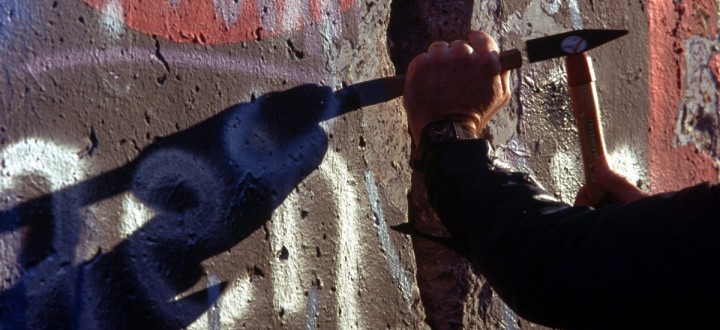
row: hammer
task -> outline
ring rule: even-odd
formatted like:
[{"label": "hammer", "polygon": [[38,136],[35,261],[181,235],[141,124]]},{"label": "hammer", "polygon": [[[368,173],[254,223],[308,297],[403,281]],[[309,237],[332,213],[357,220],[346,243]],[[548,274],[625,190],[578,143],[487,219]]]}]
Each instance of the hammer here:
[{"label": "hammer", "polygon": [[[586,52],[627,34],[628,30],[610,30],[587,29],[571,31],[525,41],[525,54],[529,63],[541,61],[565,56],[568,86],[579,136],[586,184],[591,202],[596,206],[607,202],[608,195],[597,183],[594,173],[594,163],[597,158],[605,159],[606,150],[601,126],[600,111],[595,82],[595,75],[591,59]],[[351,85],[338,90],[335,94],[340,103],[340,115],[364,107],[388,101],[402,95],[405,81],[405,75],[399,75],[372,80]],[[521,68],[523,61],[522,52],[518,49],[511,49],[499,53],[502,71]]]}]

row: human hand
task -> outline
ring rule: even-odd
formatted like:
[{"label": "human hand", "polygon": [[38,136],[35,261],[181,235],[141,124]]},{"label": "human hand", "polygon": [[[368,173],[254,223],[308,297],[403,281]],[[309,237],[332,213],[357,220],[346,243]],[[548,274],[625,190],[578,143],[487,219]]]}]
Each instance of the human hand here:
[{"label": "human hand", "polygon": [[[606,159],[602,158],[596,159],[594,166],[594,172],[598,185],[607,192],[610,202],[615,203],[627,203],[649,196],[638,188],[621,175],[611,169]],[[582,186],[578,193],[575,202],[575,206],[590,206],[597,207],[601,205],[593,205],[586,186]]]},{"label": "human hand", "polygon": [[473,129],[479,136],[485,124],[510,100],[509,71],[502,72],[496,43],[487,33],[480,31],[472,31],[468,37],[468,41],[436,42],[431,45],[427,53],[420,54],[410,63],[406,77],[403,101],[408,117],[411,134],[415,143],[419,142],[421,132],[426,125],[447,118],[453,118],[465,121],[467,127]]}]

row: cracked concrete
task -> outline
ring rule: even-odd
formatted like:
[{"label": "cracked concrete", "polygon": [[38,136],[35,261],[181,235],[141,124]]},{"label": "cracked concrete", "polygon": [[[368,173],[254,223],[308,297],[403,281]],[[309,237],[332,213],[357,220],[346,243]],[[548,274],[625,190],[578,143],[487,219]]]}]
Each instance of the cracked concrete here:
[{"label": "cracked concrete", "polygon": [[[464,259],[434,243],[396,233],[388,227],[410,221],[428,233],[446,234],[427,202],[422,177],[407,166],[412,149],[399,99],[318,123],[317,117],[337,110],[330,92],[347,84],[405,72],[410,60],[435,40],[463,39],[469,29],[484,29],[497,38],[502,49],[521,47],[523,40],[575,28],[626,28],[630,35],[593,51],[610,162],[645,190],[661,191],[705,180],[717,181],[717,0],[606,2],[580,0],[306,1],[192,1],[82,0],[29,2],[14,0],[0,2],[0,223],[0,328],[76,327],[85,329],[156,328],[219,329],[269,328],[406,329],[529,329],[538,327],[518,317],[500,301],[482,277],[475,276]],[[574,124],[570,115],[562,60],[527,65],[512,74],[513,99],[484,132],[509,167],[528,172],[560,199],[571,202],[582,181]]]}]

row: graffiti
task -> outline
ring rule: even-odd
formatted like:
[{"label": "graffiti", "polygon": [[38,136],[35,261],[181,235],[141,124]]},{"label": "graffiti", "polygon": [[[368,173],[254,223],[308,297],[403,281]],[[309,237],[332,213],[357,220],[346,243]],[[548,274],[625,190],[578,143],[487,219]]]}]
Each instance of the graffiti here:
[{"label": "graffiti", "polygon": [[705,181],[714,182],[718,181],[717,148],[715,141],[717,114],[717,96],[714,58],[717,30],[714,25],[717,9],[712,7],[714,3],[706,1],[666,2],[660,1],[649,1],[647,13],[650,24],[648,30],[649,52],[648,87],[650,92],[649,130],[648,162],[652,192],[675,190]]},{"label": "graffiti", "polygon": [[[208,296],[208,300],[214,302],[208,311],[200,317],[187,328],[190,330],[209,330],[232,329],[237,328],[248,315],[254,295],[253,287],[249,277],[239,278],[232,281],[229,288],[222,293],[218,290],[213,290],[212,294]],[[208,286],[217,288],[219,283],[217,278],[212,275],[208,277]]]},{"label": "graffiti", "polygon": [[120,23],[150,35],[157,35],[176,42],[188,42],[206,44],[233,43],[264,38],[286,32],[296,31],[314,23],[332,18],[330,15],[344,12],[354,5],[354,0],[286,0],[282,1],[260,0],[220,0],[193,2],[195,1],[172,1],[168,2],[131,0],[81,0],[102,13],[102,21],[113,35],[117,35],[121,30]]},{"label": "graffiti", "polygon": [[[338,286],[338,307],[340,311],[338,329],[360,329],[365,328],[359,316],[358,301],[359,297],[358,290],[360,257],[362,253],[360,246],[360,239],[357,235],[360,230],[357,220],[358,208],[354,201],[356,198],[355,191],[349,183],[354,182],[352,176],[339,175],[340,180],[331,180],[331,187],[335,197],[335,204],[338,209],[338,220],[340,221],[339,244],[338,252],[341,257],[336,274],[336,282]],[[323,173],[342,174],[347,174],[347,166],[341,158],[336,156],[326,160],[321,167]]]},{"label": "graffiti", "polygon": [[[85,255],[82,249],[93,250],[93,244],[89,242],[81,247],[76,245],[92,235],[81,230],[82,212],[80,206],[84,198],[80,191],[67,188],[82,179],[87,173],[86,164],[79,158],[76,150],[39,139],[27,139],[4,148],[0,156],[2,167],[0,174],[0,193],[3,214],[0,218],[3,250],[3,279],[0,295],[0,314],[9,326],[36,328],[44,315],[71,322],[69,311],[69,306],[53,307],[52,301],[42,301],[30,308],[29,302],[33,297],[52,296],[73,299],[77,293],[72,291],[72,283],[77,281],[79,274],[73,266],[83,262]],[[36,195],[45,190],[55,191],[53,198],[42,203],[20,204],[27,194]],[[21,230],[15,232],[7,229],[22,225]]]},{"label": "graffiti", "polygon": [[401,289],[405,301],[410,301],[411,295],[411,282],[399,262],[399,255],[396,250],[387,230],[388,226],[380,203],[380,198],[378,188],[375,181],[375,178],[372,172],[368,171],[365,174],[365,182],[367,193],[369,197],[372,209],[375,219],[375,224],[381,249],[384,253],[385,258],[392,273],[393,279]]},{"label": "graffiti", "polygon": [[[21,141],[3,145],[0,221],[0,238],[3,282],[0,292],[0,327],[34,328],[42,321],[64,327],[96,329],[151,328],[225,329],[242,327],[266,304],[275,311],[280,324],[313,328],[330,323],[341,329],[362,327],[368,317],[359,302],[363,239],[359,223],[366,206],[358,204],[363,195],[346,185],[352,175],[342,156],[328,149],[326,128],[318,125],[318,118],[330,118],[337,109],[328,87],[314,86],[266,95],[215,113],[195,126],[156,139],[163,141],[139,147],[137,155],[115,169],[101,168],[110,157],[81,153],[83,148],[61,147],[44,139],[7,135]],[[111,41],[109,45],[57,48],[14,60],[20,65],[6,68],[10,78],[24,77],[41,88],[47,79],[74,72],[89,72],[110,66],[111,84],[121,84],[119,98],[135,96],[141,83],[122,81],[121,69],[164,66],[167,72],[203,71],[235,74],[240,77],[275,76],[290,84],[322,80],[337,84],[336,76],[322,71],[333,68],[340,53],[336,44],[341,29],[340,13],[352,2],[322,1],[239,1],[215,1],[215,14],[236,36],[245,23],[237,8],[261,3],[269,14],[262,16],[262,37],[315,24],[322,33],[306,30],[300,43],[287,45],[307,61],[328,54],[327,68],[271,61],[252,55],[240,56],[191,47],[165,47],[155,40],[155,47],[144,47],[139,43],[124,48],[111,43],[124,35],[140,5],[128,6],[129,0],[97,1],[97,21],[101,36]],[[292,239],[311,229],[302,224],[296,205],[308,204],[293,191],[309,175],[333,192],[330,202],[337,213],[337,232],[328,241],[339,245],[322,254],[336,266],[313,269],[319,257],[302,257],[300,241]],[[235,249],[269,220],[271,254],[249,257],[255,253]],[[28,224],[28,210],[39,204],[49,222],[40,232]],[[170,11],[203,5],[181,0],[169,2]],[[217,38],[207,29],[207,42],[236,42],[230,34]],[[244,267],[226,260],[230,252]],[[37,191],[28,192],[30,181],[37,181]],[[99,136],[103,148],[114,142]],[[64,240],[57,243],[42,243],[44,238]],[[181,31],[200,36],[185,25]],[[30,173],[35,168],[45,171],[37,175]],[[56,257],[55,249],[63,253],[62,258]],[[85,164],[75,170],[70,164]],[[88,17],[78,18],[84,26]],[[22,156],[15,150],[28,149]],[[18,172],[18,165],[30,172]],[[99,167],[99,174],[89,170]]]},{"label": "graffiti", "polygon": [[[572,29],[582,29],[583,25],[579,6],[576,0],[567,0],[566,4],[570,12],[570,16],[572,21]],[[549,13],[547,14],[554,15],[559,12],[561,6],[562,0],[552,0],[544,3],[543,9]]]},{"label": "graffiti", "polygon": [[[318,283],[307,273],[312,261],[301,254],[302,213],[296,211],[301,202],[293,188],[311,173],[332,190],[338,225],[333,291],[338,304],[337,329],[363,328],[364,317],[359,308],[359,267],[363,262],[360,195],[351,182],[355,180],[342,156],[331,150],[326,154],[325,130],[314,121],[301,119],[322,116],[329,96],[328,88],[304,86],[282,93],[272,93],[251,104],[236,106],[194,127],[165,138],[162,144],[149,146],[139,158],[120,169],[90,179],[88,159],[79,157],[81,148],[64,147],[39,139],[32,138],[11,144],[2,150],[2,174],[0,184],[3,200],[3,247],[3,276],[14,280],[5,283],[0,298],[4,322],[22,324],[29,313],[45,314],[50,306],[36,303],[44,292],[63,292],[62,297],[47,304],[63,302],[69,319],[53,319],[61,324],[75,324],[87,328],[108,328],[159,325],[217,329],[237,327],[247,315],[256,290],[249,274],[238,273],[231,278],[222,278],[204,271],[204,263],[243,240],[267,219],[267,212],[275,209],[271,229],[273,307],[288,320],[303,317],[291,324],[317,325],[319,296]],[[34,175],[47,178],[47,187],[40,187],[40,195],[51,196],[52,251],[34,257],[34,265],[22,262],[27,250],[39,243],[13,234],[23,231],[24,205],[33,205],[28,195],[21,201],[13,198]],[[81,224],[96,221],[91,212],[96,203],[116,195],[118,205],[117,242],[109,245],[85,239]],[[377,231],[402,295],[406,297],[412,284],[398,264],[396,253],[390,241],[372,174],[365,174],[373,182],[368,184],[372,208],[378,218]],[[275,107],[289,108],[301,94],[309,106],[296,117],[283,118]],[[59,268],[67,275],[50,282],[47,276],[35,277],[31,274]],[[101,182],[128,182],[97,197],[88,192],[105,190]],[[101,302],[129,306],[121,309],[100,308]],[[216,135],[196,134],[216,130]],[[17,302],[33,301],[32,307]],[[62,260],[72,261],[66,266],[60,266]],[[217,145],[217,149],[207,150],[207,145]],[[209,161],[214,157],[230,161]],[[226,143],[212,143],[219,138]],[[38,323],[47,318],[37,316]]]},{"label": "graffiti", "polygon": [[308,297],[307,311],[306,312],[307,317],[305,327],[306,330],[318,329],[318,322],[317,318],[319,313],[318,308],[318,288],[315,286],[313,286]]},{"label": "graffiti", "polygon": [[304,288],[312,282],[301,279],[300,271],[308,268],[300,245],[303,239],[298,227],[302,219],[299,210],[298,194],[294,192],[288,196],[284,202],[274,213],[270,230],[272,232],[271,239],[272,254],[271,265],[273,273],[273,279],[277,284],[273,286],[273,305],[277,313],[282,313],[288,317],[293,317],[300,313],[305,306],[302,300]]},{"label": "graffiti", "polygon": [[[213,0],[216,9],[224,20],[227,27],[232,27],[237,23],[238,17],[244,1],[220,0]],[[178,3],[175,3],[174,6],[178,6]]]},{"label": "graffiti", "polygon": [[124,30],[123,19],[124,15],[123,8],[117,0],[109,0],[101,9],[100,24],[104,29],[108,36],[112,38],[116,38],[120,36]]},{"label": "graffiti", "polygon": [[[320,80],[319,70],[305,68],[303,67],[265,62],[258,58],[246,58],[216,54],[209,54],[198,51],[167,50],[162,52],[164,60],[170,65],[216,71],[255,75],[259,76],[266,75],[285,77],[290,81],[299,82],[315,81]],[[76,68],[126,64],[139,65],[161,65],[160,61],[156,54],[156,48],[110,48],[106,49],[98,48],[78,51],[59,52],[53,55],[32,59],[23,64],[23,68],[30,76],[35,76]]]},{"label": "graffiti", "polygon": [[[179,286],[175,282],[187,275],[191,284],[200,281],[199,274],[186,274],[194,271],[191,264],[196,260],[203,260],[211,253],[205,252],[214,249],[213,243],[227,227],[223,222],[228,218],[227,207],[231,202],[226,199],[225,183],[214,176],[215,171],[198,157],[174,149],[162,149],[144,158],[134,172],[131,189],[134,196],[142,202],[142,206],[131,206],[131,210],[150,208],[156,213],[140,227],[133,231],[133,235],[126,241],[125,262],[131,270],[130,274],[143,292],[153,292],[147,295],[148,303],[156,308],[163,316],[180,315],[189,310],[204,309],[208,304],[205,300],[198,306],[188,306],[193,300],[184,301],[176,297]],[[172,249],[172,253],[163,251],[163,247]],[[169,300],[175,300],[177,304],[165,304]],[[179,264],[176,256],[182,256],[183,261]],[[172,274],[182,274],[179,278]],[[148,218],[147,214],[141,218]]]},{"label": "graffiti", "polygon": [[32,15],[31,11],[29,10],[26,2],[21,0],[7,0],[0,3],[0,49],[6,47],[6,40],[10,38],[13,33],[23,33],[28,26],[27,22],[31,21]]},{"label": "graffiti", "polygon": [[46,226],[52,228],[53,232],[49,248],[61,254],[63,259],[77,263],[75,252],[75,247],[78,241],[77,233],[81,219],[78,210],[84,197],[78,191],[65,189],[87,176],[87,167],[78,155],[78,151],[49,142],[38,139],[27,139],[4,148],[0,157],[3,167],[0,176],[0,191],[2,191],[4,209],[9,209],[15,207],[17,203],[17,196],[9,192],[16,191],[21,187],[18,181],[27,178],[24,184],[34,183],[41,190],[47,189],[56,193],[51,202],[51,218],[39,218],[34,220],[48,223],[34,223],[30,226]]},{"label": "graffiti", "polygon": [[693,37],[685,41],[685,57],[686,67],[683,87],[685,86],[682,103],[679,110],[676,129],[677,139],[676,143],[680,145],[694,145],[716,157],[720,156],[720,141],[718,141],[717,132],[720,125],[718,115],[717,78],[718,70],[711,65],[717,65],[716,55],[719,42],[702,37]]}]

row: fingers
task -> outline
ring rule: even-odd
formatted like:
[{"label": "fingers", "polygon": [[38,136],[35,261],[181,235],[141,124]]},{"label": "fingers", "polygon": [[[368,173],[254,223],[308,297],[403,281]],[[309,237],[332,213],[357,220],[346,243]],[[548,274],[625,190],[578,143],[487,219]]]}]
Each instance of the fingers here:
[{"label": "fingers", "polygon": [[605,159],[599,158],[594,163],[596,179],[599,185],[611,194],[616,202],[621,202],[623,203],[635,201],[648,195],[631,183],[628,179],[614,171],[610,168],[608,163]]},{"label": "fingers", "polygon": [[428,51],[419,55],[412,60],[407,71],[415,70],[415,67],[421,67],[425,65],[429,62],[439,60],[443,61],[448,60],[452,61],[464,58],[473,58],[475,52],[471,46],[466,41],[460,40],[456,40],[449,43],[442,41],[438,41],[434,42],[428,47]]},{"label": "fingers", "polygon": [[462,40],[455,40],[448,44],[447,42],[443,41],[437,41],[432,43],[429,47],[427,53],[436,57],[442,57],[447,55],[456,56],[460,56],[469,55],[474,52],[473,48],[466,42]]},{"label": "fingers", "polygon": [[468,41],[458,40],[453,41],[450,43],[443,41],[434,41],[428,48],[427,53],[437,56],[449,54],[466,55],[475,53],[484,54],[493,52],[498,53],[499,49],[498,45],[492,37],[483,31],[471,31],[468,37]]},{"label": "fingers", "polygon": [[482,31],[471,31],[468,37],[470,46],[480,53],[499,52],[499,48],[495,40],[491,36],[486,33]]},{"label": "fingers", "polygon": [[437,55],[441,55],[445,53],[446,53],[449,48],[449,44],[447,42],[443,41],[434,41],[429,47],[427,53]]},{"label": "fingers", "polygon": [[577,194],[574,204],[574,206],[592,206],[588,193],[588,190],[586,186],[582,186],[584,187],[581,187]]}]

